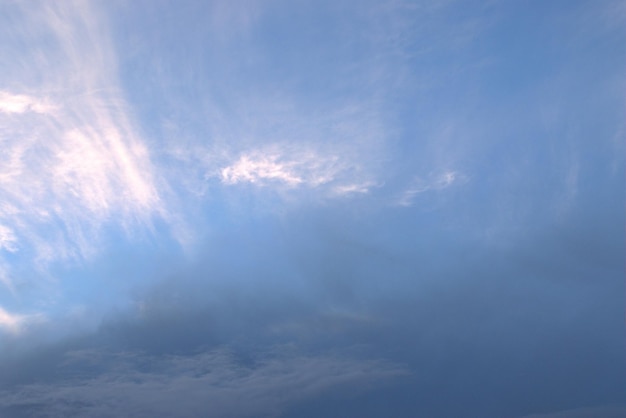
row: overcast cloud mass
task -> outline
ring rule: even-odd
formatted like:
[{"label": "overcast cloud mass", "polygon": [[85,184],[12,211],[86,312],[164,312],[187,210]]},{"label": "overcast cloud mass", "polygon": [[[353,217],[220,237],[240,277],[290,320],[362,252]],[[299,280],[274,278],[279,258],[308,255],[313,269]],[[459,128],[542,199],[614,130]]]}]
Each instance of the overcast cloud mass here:
[{"label": "overcast cloud mass", "polygon": [[30,1],[0,0],[0,417],[306,417],[613,418],[626,416],[626,372],[624,312],[625,218],[625,128],[626,8],[620,0],[485,1],[427,0],[244,0]]}]

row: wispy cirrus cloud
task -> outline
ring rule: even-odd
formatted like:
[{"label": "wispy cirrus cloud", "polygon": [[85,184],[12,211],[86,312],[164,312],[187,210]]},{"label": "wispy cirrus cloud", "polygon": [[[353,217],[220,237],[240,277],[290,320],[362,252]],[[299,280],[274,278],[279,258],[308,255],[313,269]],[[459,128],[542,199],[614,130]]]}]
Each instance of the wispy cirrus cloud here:
[{"label": "wispy cirrus cloud", "polygon": [[366,194],[370,192],[371,188],[377,185],[377,183],[370,181],[364,181],[366,182],[346,184],[335,186],[332,190],[333,194],[340,196],[347,196],[357,194]]},{"label": "wispy cirrus cloud", "polygon": [[430,191],[436,191],[446,189],[454,185],[459,185],[468,181],[467,176],[456,171],[449,170],[435,174],[431,174],[425,178],[417,177],[413,180],[411,186],[405,190],[396,202],[397,205],[402,206],[411,206],[416,196],[422,193]]},{"label": "wispy cirrus cloud", "polygon": [[[75,1],[59,3],[42,2],[38,7],[15,4],[7,6],[8,23],[0,31],[4,39],[17,41],[6,43],[1,52],[14,57],[0,77],[0,160],[0,250],[14,254],[11,266],[21,259],[42,269],[54,262],[83,260],[98,253],[104,226],[113,225],[127,233],[139,225],[149,225],[153,217],[166,217],[166,207],[158,189],[158,178],[147,146],[135,127],[119,90],[115,56],[103,17],[91,3]],[[10,278],[11,270],[0,251],[0,262]]]}]

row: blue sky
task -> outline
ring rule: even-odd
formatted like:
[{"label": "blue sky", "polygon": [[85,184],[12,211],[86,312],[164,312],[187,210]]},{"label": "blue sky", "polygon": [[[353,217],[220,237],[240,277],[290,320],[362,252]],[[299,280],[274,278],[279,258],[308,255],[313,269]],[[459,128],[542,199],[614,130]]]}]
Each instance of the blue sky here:
[{"label": "blue sky", "polygon": [[624,341],[624,73],[626,9],[621,1],[281,1],[3,1],[0,7],[0,415],[15,417],[115,416],[264,417],[621,417],[626,415]]}]

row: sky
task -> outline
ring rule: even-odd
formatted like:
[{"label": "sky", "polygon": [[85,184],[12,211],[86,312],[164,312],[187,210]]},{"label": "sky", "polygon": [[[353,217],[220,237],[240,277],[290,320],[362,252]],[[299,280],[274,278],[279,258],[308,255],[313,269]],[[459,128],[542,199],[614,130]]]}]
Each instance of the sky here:
[{"label": "sky", "polygon": [[619,0],[484,1],[430,0],[238,0],[34,1],[0,0],[0,417],[318,417],[609,418],[626,416],[625,250],[625,124],[626,6]]}]

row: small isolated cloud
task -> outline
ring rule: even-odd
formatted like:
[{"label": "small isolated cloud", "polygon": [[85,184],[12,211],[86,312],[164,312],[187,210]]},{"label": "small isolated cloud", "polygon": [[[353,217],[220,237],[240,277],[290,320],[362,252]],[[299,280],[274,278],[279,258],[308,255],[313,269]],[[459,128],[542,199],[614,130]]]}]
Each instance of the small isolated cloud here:
[{"label": "small isolated cloud", "polygon": [[467,181],[467,177],[463,174],[456,171],[448,170],[437,174],[431,174],[426,179],[418,177],[414,179],[411,186],[403,192],[401,196],[397,201],[397,205],[402,206],[411,206],[415,197],[422,193],[430,191],[437,191],[449,188],[451,186],[463,183]]},{"label": "small isolated cloud", "polygon": [[233,185],[243,183],[253,184],[260,187],[264,186],[317,189],[324,194],[333,197],[337,197],[358,194],[367,194],[376,183],[372,181],[364,181],[354,178],[355,167],[353,162],[343,160],[334,154],[326,155],[306,150],[294,150],[290,147],[273,146],[268,150],[257,150],[243,154],[234,162],[219,170],[219,178],[224,185]]},{"label": "small isolated cloud", "polygon": [[276,181],[284,183],[290,186],[295,186],[302,183],[303,179],[295,171],[299,168],[297,162],[280,162],[278,155],[261,156],[255,159],[247,155],[245,155],[232,165],[222,169],[221,174],[222,181],[227,184],[234,184],[242,182],[257,183],[261,184],[267,181]]},{"label": "small isolated cloud", "polygon": [[376,186],[376,183],[369,181],[368,182],[356,183],[349,184],[339,185],[333,188],[333,192],[335,195],[342,196],[357,194],[365,194],[369,193],[372,187]]}]

